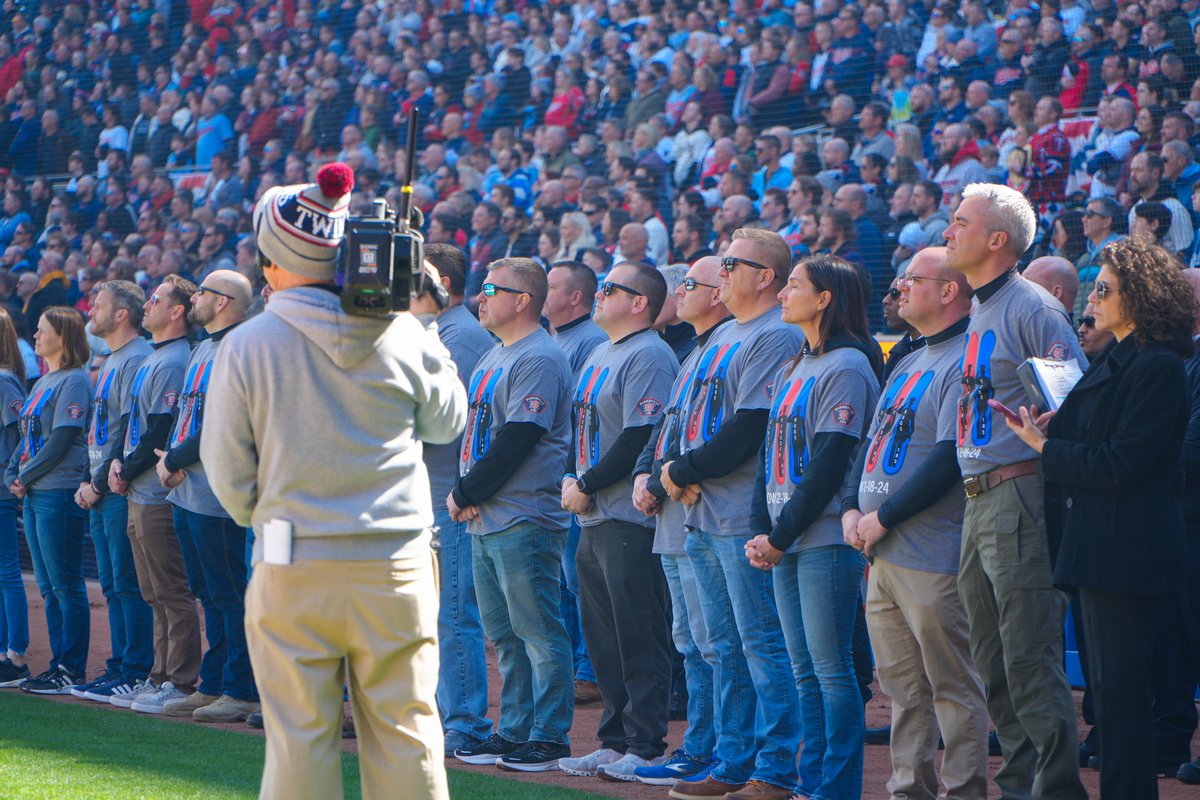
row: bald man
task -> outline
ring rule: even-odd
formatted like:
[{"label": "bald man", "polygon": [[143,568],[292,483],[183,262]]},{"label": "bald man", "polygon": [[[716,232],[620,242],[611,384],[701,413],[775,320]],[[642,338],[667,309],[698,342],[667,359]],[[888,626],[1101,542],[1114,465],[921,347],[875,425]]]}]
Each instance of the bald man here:
[{"label": "bald man", "polygon": [[168,716],[189,717],[200,722],[240,722],[260,709],[244,630],[244,598],[247,582],[246,550],[247,532],[230,518],[212,492],[199,453],[206,394],[216,353],[224,337],[245,319],[254,295],[249,279],[233,270],[218,270],[208,275],[192,296],[188,322],[204,327],[209,336],[193,350],[187,368],[179,414],[166,452],[159,450],[158,475],[161,484],[172,491],[166,498],[173,507],[174,527],[179,539],[190,588],[203,606],[208,647],[202,659],[197,690],[187,697],[167,703],[162,711]]},{"label": "bald man", "polygon": [[1078,273],[1073,264],[1066,259],[1056,256],[1044,256],[1034,260],[1028,265],[1023,274],[1026,279],[1044,288],[1062,304],[1069,317],[1072,315],[1079,289],[1079,280]]},{"label": "bald man", "polygon": [[658,266],[650,261],[647,252],[649,241],[648,233],[644,225],[639,222],[629,222],[622,227],[618,235],[618,245],[617,250],[613,255],[613,264],[629,261],[649,264],[653,266]]}]

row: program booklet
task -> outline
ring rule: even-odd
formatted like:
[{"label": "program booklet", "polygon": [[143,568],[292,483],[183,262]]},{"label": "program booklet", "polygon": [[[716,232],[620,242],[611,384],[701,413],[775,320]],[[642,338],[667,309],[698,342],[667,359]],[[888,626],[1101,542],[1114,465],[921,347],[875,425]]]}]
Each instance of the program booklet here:
[{"label": "program booklet", "polygon": [[1030,358],[1017,368],[1016,373],[1031,402],[1042,412],[1058,410],[1070,391],[1081,378],[1083,373],[1075,359],[1059,361],[1037,358]]}]

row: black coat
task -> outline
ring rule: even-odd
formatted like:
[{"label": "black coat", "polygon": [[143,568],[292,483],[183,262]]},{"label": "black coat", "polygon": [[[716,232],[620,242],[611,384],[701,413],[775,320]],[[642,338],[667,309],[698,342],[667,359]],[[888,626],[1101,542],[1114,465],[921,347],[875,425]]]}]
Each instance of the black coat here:
[{"label": "black coat", "polygon": [[1051,422],[1042,459],[1046,482],[1046,517],[1056,585],[1141,594],[1173,592],[1178,582],[1183,524],[1180,454],[1191,403],[1182,357],[1167,348],[1152,343],[1139,350],[1133,335],[1111,347],[1092,365]]}]

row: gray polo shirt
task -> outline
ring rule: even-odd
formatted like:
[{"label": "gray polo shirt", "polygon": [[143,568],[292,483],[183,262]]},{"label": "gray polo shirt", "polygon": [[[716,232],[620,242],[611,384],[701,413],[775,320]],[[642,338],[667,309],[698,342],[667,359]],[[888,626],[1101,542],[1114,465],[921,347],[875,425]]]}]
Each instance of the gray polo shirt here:
[{"label": "gray polo shirt", "polygon": [[92,484],[107,488],[106,464],[123,455],[124,439],[112,437],[113,430],[119,427],[121,419],[129,410],[133,381],[137,370],[145,359],[153,350],[151,344],[141,336],[137,336],[111,354],[102,366],[96,384],[87,444]]},{"label": "gray polo shirt", "polygon": [[[220,342],[210,338],[202,341],[192,351],[184,378],[182,395],[179,402],[179,413],[167,448],[174,448],[201,431],[203,424],[205,402],[214,362]],[[203,464],[198,461],[186,466],[186,478],[179,486],[169,492],[166,499],[172,504],[191,512],[216,517],[229,517],[213,493]]]},{"label": "gray polo shirt", "polygon": [[553,335],[554,340],[568,358],[573,376],[578,377],[592,351],[600,344],[608,341],[608,336],[588,315],[565,325],[561,329],[557,329]]},{"label": "gray polo shirt", "polygon": [[[0,370],[0,459],[0,463],[7,465],[21,440],[20,426],[21,412],[27,396],[24,385],[15,374],[7,370]],[[0,499],[7,499],[12,497],[6,482],[0,480]]]},{"label": "gray polo shirt", "polygon": [[[129,408],[129,422],[126,432],[124,454],[126,458],[136,449],[152,415],[170,414],[174,417],[178,409],[191,349],[186,339],[181,338],[159,345],[148,355],[136,371],[131,389],[132,402]],[[155,469],[150,468],[138,475],[130,484],[128,497],[132,501],[146,505],[162,505],[167,503],[168,490],[162,486]]]},{"label": "gray polo shirt", "polygon": [[37,455],[52,432],[62,427],[77,428],[79,435],[75,436],[67,453],[50,471],[34,482],[31,488],[44,490],[51,489],[77,489],[88,475],[88,456],[83,432],[90,407],[91,387],[84,369],[75,368],[56,370],[45,375],[35,383],[21,409],[21,439],[20,467]]}]

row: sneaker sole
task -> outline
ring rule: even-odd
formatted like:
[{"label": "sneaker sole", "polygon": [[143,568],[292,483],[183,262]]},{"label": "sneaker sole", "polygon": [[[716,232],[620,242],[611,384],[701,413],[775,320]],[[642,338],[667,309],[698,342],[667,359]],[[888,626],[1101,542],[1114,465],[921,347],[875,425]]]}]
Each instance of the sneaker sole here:
[{"label": "sneaker sole", "polygon": [[244,714],[219,717],[197,716],[193,713],[192,718],[195,722],[203,723],[233,724],[244,722],[249,713]]},{"label": "sneaker sole", "polygon": [[0,682],[0,688],[19,688],[20,684],[29,679],[28,676],[8,681]]},{"label": "sneaker sole", "polygon": [[130,709],[135,701],[133,697],[121,697],[116,696],[108,698],[108,702],[112,705],[119,708]]},{"label": "sneaker sole", "polygon": [[33,689],[21,687],[21,690],[27,693],[41,695],[66,695],[70,694],[70,687],[66,687],[53,689]]},{"label": "sneaker sole", "polygon": [[165,708],[160,712],[165,716],[175,718],[193,718],[193,714],[198,709],[192,708],[178,711],[171,709]]},{"label": "sneaker sole", "polygon": [[559,768],[556,759],[541,763],[517,764],[503,761],[503,759],[497,759],[495,763],[498,768],[508,771],[525,772],[541,772],[558,770]]},{"label": "sneaker sole", "polygon": [[[628,775],[628,776],[610,773],[601,769],[597,770],[597,776],[602,780],[613,782],[637,782],[638,778],[634,775]],[[672,781],[672,786],[674,782]]]},{"label": "sneaker sole", "polygon": [[108,703],[113,695],[102,695],[91,692],[84,692],[77,695],[73,690],[71,694],[76,694],[76,696],[85,699],[96,702],[104,703]]},{"label": "sneaker sole", "polygon": [[503,755],[497,754],[482,754],[465,756],[457,752],[453,755],[456,759],[464,763],[474,765],[495,765]]},{"label": "sneaker sole", "polygon": [[672,777],[662,778],[648,778],[635,775],[635,780],[640,783],[657,786],[673,786],[679,781],[689,776]]},{"label": "sneaker sole", "polygon": [[80,699],[90,699],[87,694],[87,689],[80,687],[72,687],[68,693],[73,696]]},{"label": "sneaker sole", "polygon": [[146,705],[135,702],[129,707],[135,712],[160,715],[164,714],[164,707],[155,705]]},{"label": "sneaker sole", "polygon": [[596,777],[598,770],[589,771],[581,769],[575,769],[564,767],[559,763],[558,769],[567,774],[580,777]]}]

